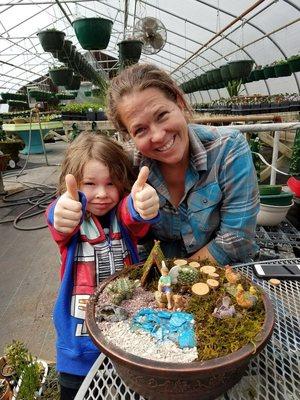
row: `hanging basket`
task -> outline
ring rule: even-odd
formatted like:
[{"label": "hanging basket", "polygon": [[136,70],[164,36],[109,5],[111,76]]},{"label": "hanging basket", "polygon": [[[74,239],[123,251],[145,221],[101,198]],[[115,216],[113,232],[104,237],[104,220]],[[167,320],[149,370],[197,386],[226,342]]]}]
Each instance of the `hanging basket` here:
[{"label": "hanging basket", "polygon": [[214,85],[215,81],[214,82],[213,70],[210,70],[206,72],[206,74],[209,87],[210,86]]},{"label": "hanging basket", "polygon": [[49,74],[51,79],[56,86],[61,86],[70,85],[73,77],[73,72],[71,69],[67,68],[56,68],[58,69],[53,69],[49,70]]},{"label": "hanging basket", "polygon": [[231,76],[229,68],[229,64],[225,64],[220,67],[220,71],[222,79],[222,80],[226,82],[231,80],[232,79]]},{"label": "hanging basket", "polygon": [[254,69],[253,72],[254,78],[255,76],[255,81],[264,80],[265,78],[264,74],[263,69]]},{"label": "hanging basket", "polygon": [[275,78],[276,76],[275,70],[274,66],[265,66],[263,69],[263,71],[265,79],[271,78]]},{"label": "hanging basket", "polygon": [[65,33],[61,31],[53,30],[45,30],[47,31],[42,31],[37,34],[40,42],[44,51],[47,52],[51,52],[58,51],[62,50],[64,42],[65,37]]},{"label": "hanging basket", "polygon": [[236,80],[244,78],[247,78],[250,74],[254,64],[254,60],[239,60],[237,61],[233,61],[228,63],[231,77],[231,80]]},{"label": "hanging basket", "polygon": [[280,77],[289,76],[291,75],[291,70],[290,70],[288,62],[284,62],[284,63],[277,64],[274,66],[276,77]]},{"label": "hanging basket", "polygon": [[289,67],[291,72],[296,72],[300,71],[300,56],[294,56],[289,59],[288,60]]},{"label": "hanging basket", "polygon": [[66,90],[79,90],[81,82],[81,78],[80,75],[76,74],[75,73],[72,77],[72,80],[70,84],[69,85],[65,85]]},{"label": "hanging basket", "polygon": [[142,50],[143,42],[139,40],[124,40],[118,43],[119,49],[119,60],[121,63],[132,64],[136,63],[139,61],[141,54]]},{"label": "hanging basket", "polygon": [[212,72],[213,77],[215,85],[216,84],[220,84],[218,83],[222,82],[222,78],[220,70],[220,68],[215,68],[217,69],[213,69]]},{"label": "hanging basket", "polygon": [[200,76],[202,84],[202,86],[205,90],[207,88],[208,84],[207,74],[205,73],[203,74],[200,75]]},{"label": "hanging basket", "polygon": [[84,18],[73,21],[72,25],[75,31],[76,36],[79,42],[83,49],[88,50],[100,50],[105,49],[108,45],[110,39],[113,22],[112,20],[103,18]]}]

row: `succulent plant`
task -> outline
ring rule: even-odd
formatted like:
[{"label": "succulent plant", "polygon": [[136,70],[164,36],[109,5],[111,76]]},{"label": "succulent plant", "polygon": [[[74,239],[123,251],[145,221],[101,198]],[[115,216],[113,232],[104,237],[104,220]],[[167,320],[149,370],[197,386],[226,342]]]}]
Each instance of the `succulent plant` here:
[{"label": "succulent plant", "polygon": [[133,295],[135,288],[136,288],[140,285],[140,281],[137,280],[133,281],[128,278],[124,277],[126,278],[120,278],[113,281],[106,286],[105,291],[106,293],[110,295],[112,303],[118,305],[124,300],[126,299],[130,299]]},{"label": "succulent plant", "polygon": [[199,277],[199,273],[197,269],[189,265],[184,265],[179,268],[178,274],[177,281],[180,286],[190,286],[197,282],[197,281]]}]

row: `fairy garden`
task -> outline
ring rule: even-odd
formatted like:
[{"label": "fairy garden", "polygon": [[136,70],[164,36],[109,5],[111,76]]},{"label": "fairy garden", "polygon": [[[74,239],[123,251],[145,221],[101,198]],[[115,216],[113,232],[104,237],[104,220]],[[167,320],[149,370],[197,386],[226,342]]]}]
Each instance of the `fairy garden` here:
[{"label": "fairy garden", "polygon": [[191,261],[184,259],[165,259],[157,240],[145,264],[126,268],[97,293],[97,301],[95,307],[95,321],[106,341],[134,355],[156,361],[188,363],[194,361],[204,361],[228,355],[248,344],[252,344],[254,353],[259,334],[265,321],[265,310],[262,293],[248,278],[229,266],[223,268],[204,262]]}]

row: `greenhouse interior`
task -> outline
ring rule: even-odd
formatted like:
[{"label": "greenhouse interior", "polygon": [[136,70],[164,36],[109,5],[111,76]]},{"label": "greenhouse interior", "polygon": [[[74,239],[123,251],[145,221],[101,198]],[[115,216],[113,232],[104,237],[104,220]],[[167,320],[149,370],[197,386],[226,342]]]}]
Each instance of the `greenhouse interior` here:
[{"label": "greenhouse interior", "polygon": [[293,0],[0,0],[0,288],[2,307],[0,326],[0,400],[214,400],[300,400],[300,50],[300,1]]}]

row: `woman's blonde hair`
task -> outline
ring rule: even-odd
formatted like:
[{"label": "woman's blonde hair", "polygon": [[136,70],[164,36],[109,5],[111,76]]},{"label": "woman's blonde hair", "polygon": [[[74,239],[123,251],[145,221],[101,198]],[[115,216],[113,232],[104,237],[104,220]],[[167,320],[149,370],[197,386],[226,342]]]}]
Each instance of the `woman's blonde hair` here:
[{"label": "woman's blonde hair", "polygon": [[154,65],[148,64],[137,64],[125,69],[111,81],[107,97],[108,102],[107,106],[108,116],[111,121],[119,132],[126,136],[128,133],[126,128],[123,123],[118,111],[118,103],[122,100],[123,96],[131,93],[135,91],[141,91],[148,88],[157,88],[163,92],[168,99],[178,104],[180,102],[183,106],[187,114],[191,115],[192,112],[190,107],[186,100],[183,92],[167,73]]},{"label": "woman's blonde hair", "polygon": [[66,174],[71,174],[75,177],[78,187],[82,181],[84,165],[91,160],[96,160],[101,162],[108,167],[112,181],[117,186],[121,198],[125,193],[129,193],[134,182],[134,176],[131,162],[125,151],[118,143],[99,133],[82,132],[67,148],[61,169],[61,174],[59,180],[58,193],[61,194],[66,191],[65,180]]}]

